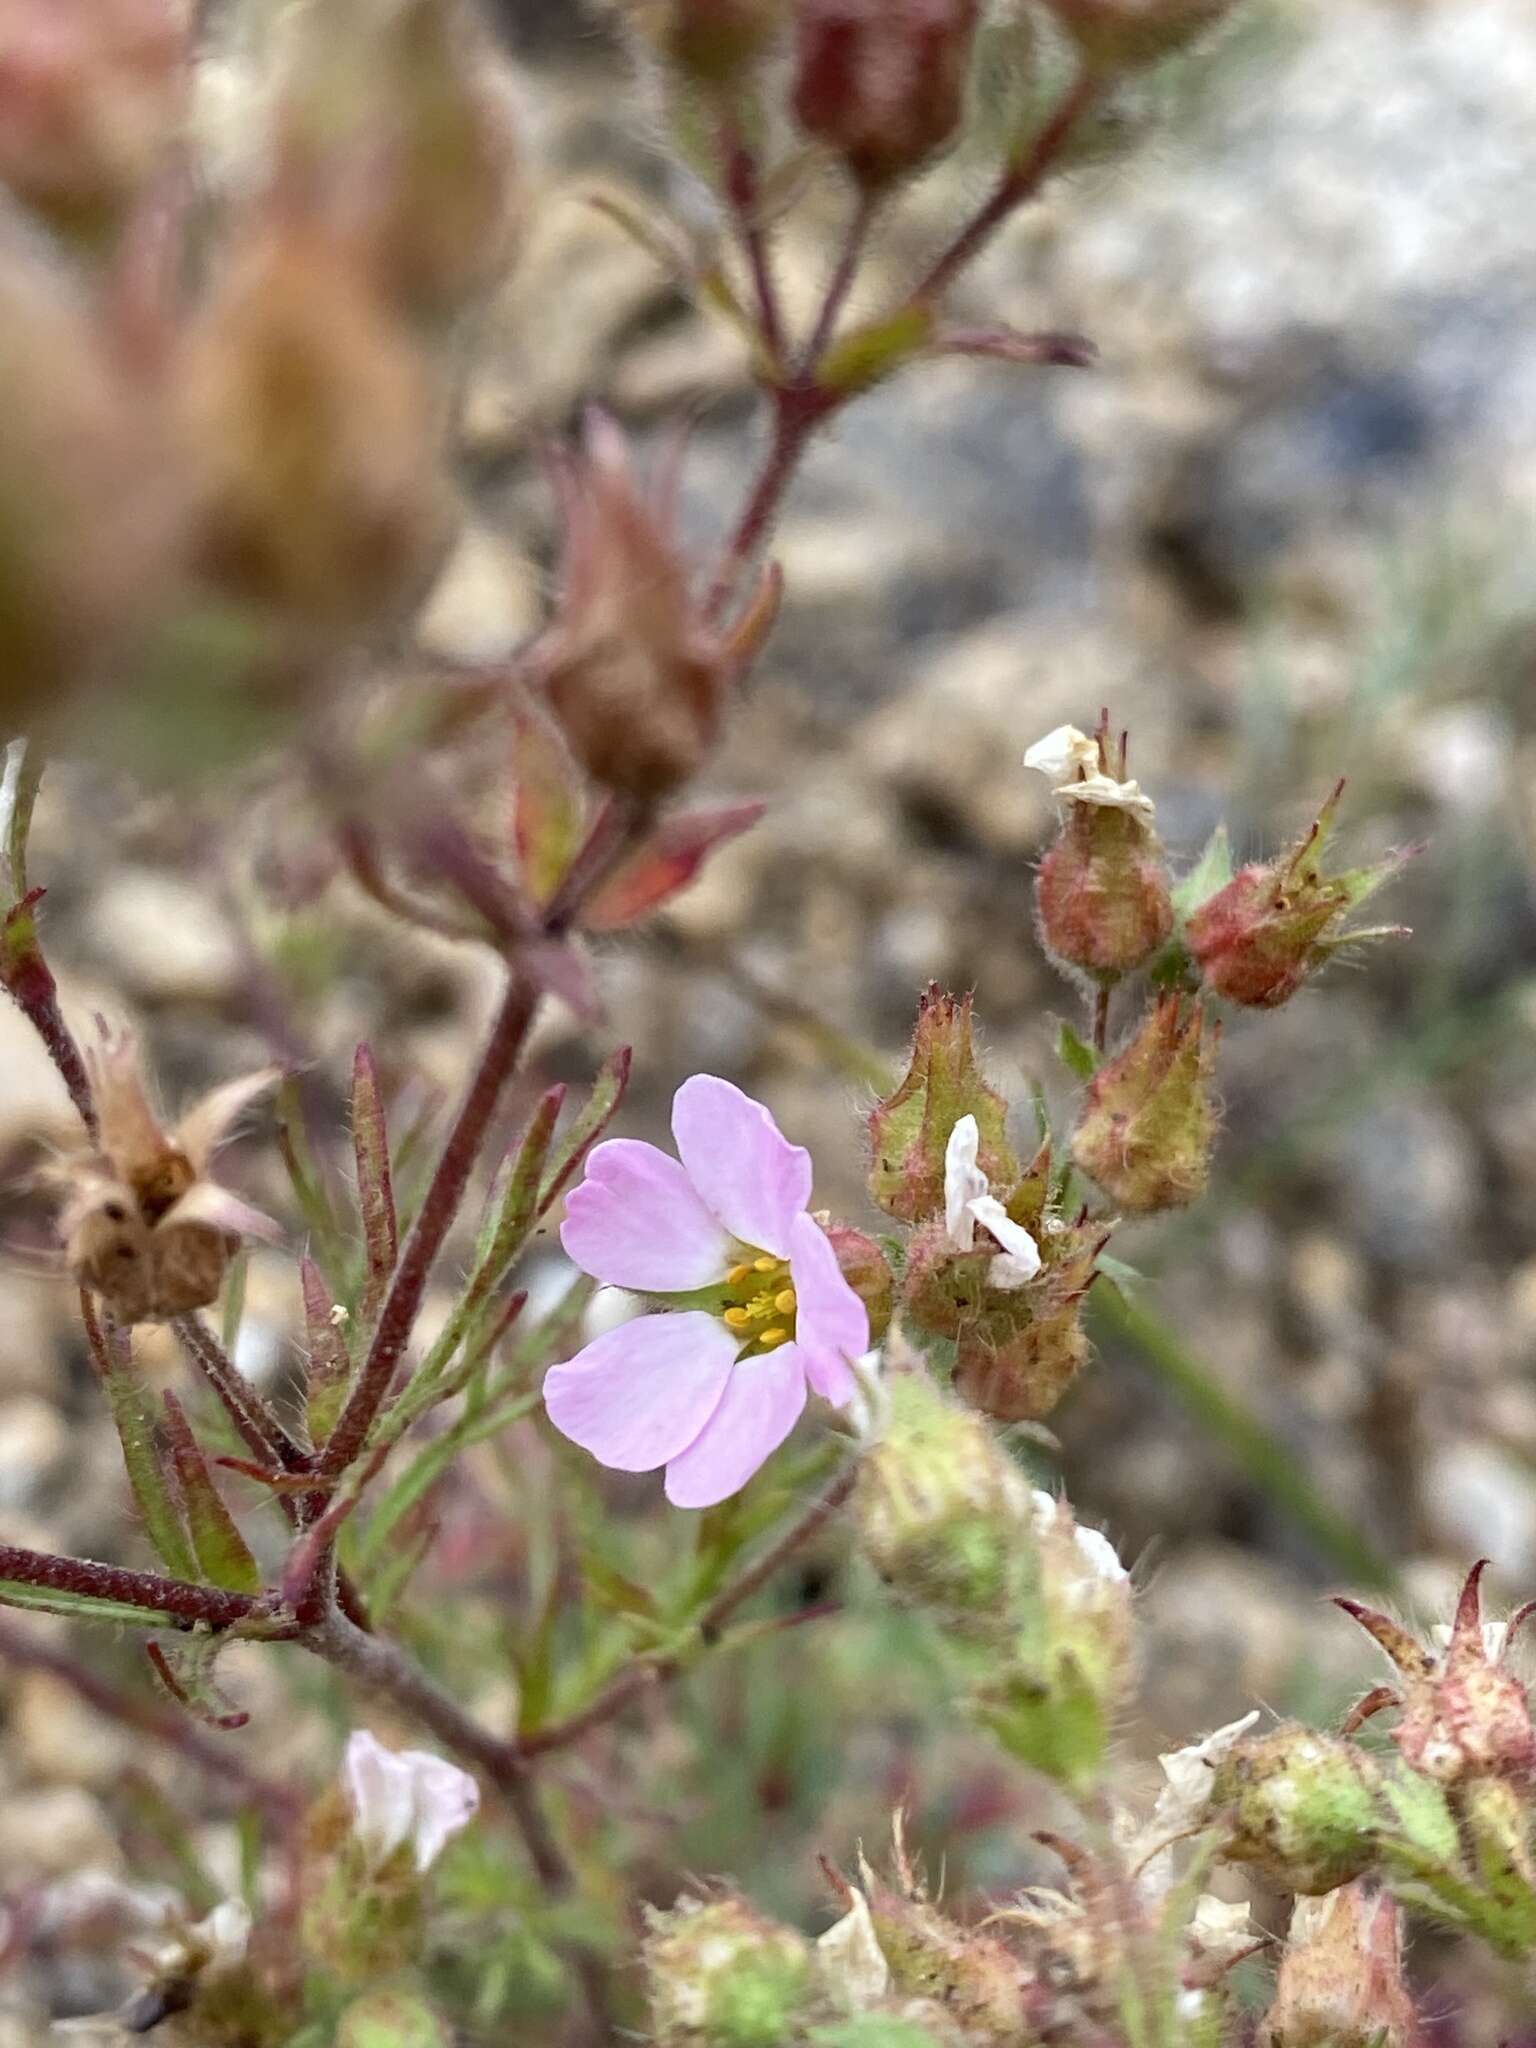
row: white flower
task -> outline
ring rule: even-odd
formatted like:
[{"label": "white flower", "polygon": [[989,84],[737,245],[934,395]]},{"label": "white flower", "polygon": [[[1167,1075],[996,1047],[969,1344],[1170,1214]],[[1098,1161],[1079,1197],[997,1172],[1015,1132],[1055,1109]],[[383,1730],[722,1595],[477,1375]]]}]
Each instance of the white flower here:
[{"label": "white flower", "polygon": [[1258,1938],[1250,1920],[1249,1902],[1230,1903],[1208,1893],[1199,1896],[1188,1929],[1192,1942],[1204,1957],[1225,1965],[1235,1962]]},{"label": "white flower", "polygon": [[817,1940],[819,1966],[825,1982],[841,2004],[858,2011],[884,1996],[891,1983],[890,1969],[876,1935],[866,1893],[854,1886],[850,1910]]},{"label": "white flower", "polygon": [[989,1184],[978,1163],[979,1130],[975,1116],[967,1114],[954,1125],[945,1151],[945,1213],[948,1238],[957,1251],[968,1252],[974,1248],[976,1223],[980,1223],[1002,1249],[987,1271],[988,1285],[1003,1291],[1015,1290],[1034,1278],[1041,1268],[1039,1247],[1029,1231],[1009,1217],[1003,1206],[990,1192]]},{"label": "white flower", "polygon": [[479,1790],[474,1778],[436,1755],[420,1751],[391,1752],[365,1730],[357,1730],[348,1739],[343,1766],[343,1785],[353,1816],[354,1830],[371,1871],[378,1871],[404,1845],[409,1844],[417,1874],[424,1873],[438,1857],[449,1839],[467,1825],[479,1807]]},{"label": "white flower", "polygon": [[[1076,1548],[1093,1578],[1111,1584],[1128,1581],[1129,1575],[1110,1541],[1100,1531],[1073,1523],[1073,1537]],[[1045,1535],[1056,1524],[1064,1509],[1070,1517],[1071,1510],[1056,1497],[1036,1488],[1031,1495],[1031,1511],[1036,1534]]]},{"label": "white flower", "polygon": [[1160,1898],[1173,1882],[1174,1864],[1172,1844],[1199,1827],[1209,1796],[1213,1774],[1218,1764],[1261,1717],[1257,1708],[1236,1721],[1219,1728],[1193,1744],[1158,1756],[1165,1781],[1149,1819],[1128,1845],[1128,1854],[1138,1869],[1138,1885],[1146,1897]]},{"label": "white flower", "polygon": [[1134,780],[1118,781],[1101,770],[1099,743],[1072,726],[1059,727],[1029,748],[1024,757],[1024,765],[1047,776],[1057,797],[1081,803],[1133,811],[1150,819],[1154,814],[1154,804]]}]

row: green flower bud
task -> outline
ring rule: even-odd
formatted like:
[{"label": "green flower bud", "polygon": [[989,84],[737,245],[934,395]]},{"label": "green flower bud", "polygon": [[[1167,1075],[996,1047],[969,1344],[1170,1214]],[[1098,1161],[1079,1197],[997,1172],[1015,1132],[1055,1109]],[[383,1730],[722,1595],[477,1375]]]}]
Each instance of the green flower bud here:
[{"label": "green flower bud", "polygon": [[1137,1215],[1184,1207],[1198,1198],[1207,1182],[1216,1126],[1210,1086],[1220,1027],[1207,1030],[1204,1012],[1198,1002],[1186,1010],[1179,997],[1172,994],[1158,1001],[1128,1045],[1092,1077],[1072,1146],[1073,1159],[1120,1210]]},{"label": "green flower bud", "polygon": [[869,1883],[869,1905],[875,1932],[890,1969],[893,1991],[947,2013],[967,2044],[1014,2048],[1029,2037],[1026,1980],[1019,1961],[1002,1941],[986,1933],[958,1927],[924,1899],[907,1896],[875,1881]]},{"label": "green flower bud", "polygon": [[991,1184],[1013,1184],[1020,1170],[1005,1133],[1006,1103],[986,1081],[974,1057],[972,999],[947,996],[934,983],[922,997],[907,1075],[895,1091],[870,1114],[872,1160],[868,1184],[874,1200],[885,1212],[909,1223],[918,1223],[944,1209],[947,1147],[957,1124],[969,1114],[977,1119],[979,1168]]},{"label": "green flower bud", "polygon": [[451,2037],[444,2023],[424,2000],[408,1990],[371,1992],[348,2007],[341,2017],[336,2032],[336,2048],[451,2048]]},{"label": "green flower bud", "polygon": [[727,1895],[707,1901],[681,1899],[671,1912],[654,1914],[643,1950],[651,2024],[657,2048],[780,2048],[814,2004],[817,1988],[812,1946],[799,1932],[762,1917],[742,1899]]},{"label": "green flower bud", "polygon": [[1208,1813],[1225,1817],[1227,1832],[1223,1853],[1229,1860],[1251,1864],[1280,1887],[1307,1895],[1326,1893],[1366,1872],[1378,1858],[1381,1829],[1381,1773],[1373,1759],[1346,1740],[1322,1734],[1295,1723],[1286,1723],[1263,1735],[1239,1740],[1219,1763],[1213,1776]]}]

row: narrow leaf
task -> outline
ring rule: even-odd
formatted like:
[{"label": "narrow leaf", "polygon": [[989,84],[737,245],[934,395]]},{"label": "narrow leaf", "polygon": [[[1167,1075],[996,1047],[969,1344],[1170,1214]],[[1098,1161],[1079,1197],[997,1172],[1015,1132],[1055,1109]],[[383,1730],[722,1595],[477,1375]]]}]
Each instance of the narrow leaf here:
[{"label": "narrow leaf", "polygon": [[276,1101],[276,1138],[297,1204],[329,1270],[342,1271],[346,1254],[343,1235],[313,1151],[296,1076],[286,1077],[280,1086]]},{"label": "narrow leaf", "polygon": [[27,856],[32,816],[42,779],[45,758],[39,747],[24,738],[17,738],[5,749],[5,766],[0,788],[0,842],[4,849],[9,899],[18,903],[28,895]]},{"label": "narrow leaf", "polygon": [[1172,892],[1173,905],[1180,919],[1187,919],[1231,880],[1234,872],[1230,844],[1226,825],[1217,826],[1193,869],[1176,884]]},{"label": "narrow leaf", "polygon": [[152,1669],[173,1700],[202,1723],[217,1730],[231,1732],[247,1726],[251,1715],[235,1706],[214,1682],[214,1666],[224,1642],[216,1636],[182,1636],[167,1644],[154,1639],[144,1647]]},{"label": "narrow leaf", "polygon": [[949,330],[937,336],[930,351],[934,355],[987,359],[1020,366],[1090,368],[1096,365],[1100,356],[1096,344],[1081,334],[1056,331],[1026,332],[1003,326]]},{"label": "narrow leaf", "polygon": [[360,1043],[353,1058],[352,1127],[359,1203],[368,1272],[362,1307],[363,1322],[371,1328],[398,1258],[398,1229],[392,1184],[387,1122],[376,1063],[369,1045]]},{"label": "narrow leaf", "polygon": [[864,393],[903,367],[928,348],[934,337],[934,313],[929,306],[913,303],[876,322],[855,329],[830,350],[820,366],[818,381],[823,389],[847,398]]},{"label": "narrow leaf", "polygon": [[306,1323],[308,1358],[307,1415],[311,1443],[318,1448],[325,1444],[345,1403],[353,1371],[341,1319],[325,1279],[313,1259],[303,1258],[300,1269]]},{"label": "narrow leaf", "polygon": [[1089,1081],[1098,1069],[1099,1057],[1070,1024],[1063,1022],[1058,1031],[1057,1051],[1059,1059],[1078,1080]]},{"label": "narrow leaf", "polygon": [[673,816],[594,894],[581,919],[587,930],[603,932],[625,928],[666,903],[690,885],[711,853],[758,822],[767,808],[766,801],[754,800]]},{"label": "narrow leaf", "polygon": [[98,1315],[94,1302],[82,1291],[81,1306],[90,1354],[103,1388],[120,1444],[131,1491],[152,1545],[168,1570],[180,1578],[197,1579],[197,1561],[172,1490],[157,1436],[151,1393],[132,1358],[131,1341],[126,1331]]},{"label": "narrow leaf", "polygon": [[620,1106],[628,1087],[633,1049],[622,1046],[600,1068],[584,1106],[550,1161],[539,1194],[537,1215],[545,1214],[582,1162],[591,1146],[600,1138]]},{"label": "narrow leaf", "polygon": [[175,1616],[108,1598],[8,1580],[0,1580],[0,1605],[55,1615],[70,1619],[105,1624],[155,1628],[177,1626]]},{"label": "narrow leaf", "polygon": [[553,721],[524,696],[513,705],[513,839],[523,883],[529,898],[541,908],[553,897],[584,837],[588,804],[585,790],[572,755]]},{"label": "narrow leaf", "polygon": [[253,1594],[261,1590],[261,1576],[258,1566],[218,1492],[181,1405],[169,1389],[163,1394],[166,1428],[200,1576],[209,1583],[231,1591]]}]

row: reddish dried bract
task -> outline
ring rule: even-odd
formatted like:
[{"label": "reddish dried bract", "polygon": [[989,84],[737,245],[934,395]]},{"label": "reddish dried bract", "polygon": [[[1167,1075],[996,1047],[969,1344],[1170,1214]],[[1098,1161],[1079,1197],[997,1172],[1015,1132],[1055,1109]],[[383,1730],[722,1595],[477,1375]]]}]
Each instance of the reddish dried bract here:
[{"label": "reddish dried bract", "polygon": [[970,55],[978,17],[977,0],[799,0],[793,111],[804,130],[837,153],[860,184],[876,190],[920,167],[954,138],[963,114]]}]

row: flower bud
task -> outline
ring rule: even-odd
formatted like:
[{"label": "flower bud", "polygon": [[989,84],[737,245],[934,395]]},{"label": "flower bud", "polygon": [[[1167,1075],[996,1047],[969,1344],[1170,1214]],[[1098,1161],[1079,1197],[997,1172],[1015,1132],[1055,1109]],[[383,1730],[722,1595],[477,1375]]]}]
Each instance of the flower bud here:
[{"label": "flower bud", "polygon": [[842,1275],[863,1302],[869,1317],[870,1346],[879,1345],[887,1333],[893,1309],[894,1283],[889,1260],[876,1242],[865,1234],[848,1225],[829,1224],[825,1233],[835,1252]]},{"label": "flower bud", "polygon": [[1325,878],[1320,865],[1344,784],[1340,782],[1304,840],[1272,862],[1247,866],[1190,914],[1184,940],[1210,991],[1244,1007],[1280,1007],[1341,947],[1360,940],[1393,935],[1395,928],[1343,931],[1348,914],[1400,871],[1410,854],[1394,854],[1372,865]]},{"label": "flower bud", "polygon": [[1011,1184],[1018,1174],[1018,1163],[1006,1137],[1006,1105],[1001,1095],[987,1083],[976,1061],[973,1044],[972,998],[947,996],[933,983],[921,999],[907,1074],[895,1091],[875,1108],[868,1121],[873,1156],[867,1185],[878,1207],[903,1221],[915,1224],[945,1210],[947,1150],[956,1127],[965,1116],[975,1117],[978,1132],[977,1167],[988,1182]]},{"label": "flower bud", "polygon": [[365,277],[335,246],[295,223],[279,221],[241,250],[187,339],[178,377],[183,426],[203,483],[198,525],[202,567],[229,594],[303,628],[330,635],[387,625],[422,593],[440,562],[450,527],[439,402],[424,364],[379,302]]},{"label": "flower bud", "polygon": [[388,305],[427,322],[449,318],[491,286],[507,267],[522,211],[520,126],[509,76],[491,39],[463,0],[329,0],[298,14],[277,105],[274,189],[283,205],[298,206],[311,227],[334,239]]},{"label": "flower bud", "polygon": [[792,108],[802,128],[841,157],[854,178],[868,190],[877,190],[916,170],[951,141],[961,123],[978,0],[797,0],[796,69]]},{"label": "flower bud", "polygon": [[668,1913],[652,1913],[642,1955],[653,2036],[658,2048],[776,2048],[797,2034],[796,2022],[813,2002],[816,1989],[814,1951],[797,1931],[764,1918],[737,1896],[725,1896],[705,1901],[684,1898]]},{"label": "flower bud", "polygon": [[0,181],[59,233],[94,241],[111,231],[144,188],[176,131],[186,98],[191,22],[188,0],[9,0],[0,14]]},{"label": "flower bud", "polygon": [[1122,1212],[1144,1214],[1187,1206],[1199,1197],[1207,1183],[1215,1126],[1210,1086],[1220,1026],[1208,1028],[1199,1001],[1187,1008],[1176,994],[1159,998],[1128,1045],[1092,1077],[1072,1144],[1073,1160]]},{"label": "flower bud", "polygon": [[768,571],[738,625],[722,633],[693,598],[687,562],[675,537],[669,503],[648,501],[636,484],[624,439],[610,418],[593,413],[579,451],[556,462],[554,472],[563,521],[562,584],[557,612],[530,658],[574,757],[599,786],[644,803],[660,799],[697,773],[719,736],[730,691],[765,639],[776,611],[778,579]]},{"label": "flower bud", "polygon": [[406,1989],[371,1991],[348,2006],[338,2020],[334,2048],[451,2048],[452,2037],[445,2023],[421,1997]]},{"label": "flower bud", "polygon": [[1093,738],[1065,726],[1030,748],[1024,764],[1050,776],[1065,813],[1061,834],[1043,859],[1036,887],[1036,901],[1043,941],[1056,960],[1107,985],[1144,964],[1168,938],[1173,928],[1173,907],[1167,863],[1152,823],[1153,807],[1135,782],[1123,780],[1124,748],[1115,764],[1122,779],[1111,773],[1107,712]]},{"label": "flower bud", "polygon": [[1310,1895],[1329,1892],[1363,1874],[1375,1862],[1381,1818],[1377,1802],[1381,1773],[1371,1757],[1346,1740],[1315,1732],[1296,1723],[1286,1723],[1262,1735],[1246,1737],[1232,1745],[1213,1773],[1207,1813],[1225,1820],[1227,1831],[1222,1852],[1228,1860],[1250,1864],[1283,1889]]},{"label": "flower bud", "polygon": [[883,1433],[862,1461],[853,1510],[859,1545],[877,1573],[903,1599],[962,1636],[995,1637],[1033,1573],[1028,1486],[986,1422],[953,1401],[921,1371],[895,1373],[886,1383],[887,1412]]},{"label": "flower bud", "polygon": [[765,54],[784,26],[787,0],[620,0],[621,12],[630,19],[641,38],[692,84],[712,90],[731,86]]},{"label": "flower bud", "polygon": [[126,383],[94,328],[87,302],[12,220],[0,226],[0,387],[4,390],[5,424],[0,439],[0,723],[8,733],[26,729],[92,683],[128,668],[149,626],[178,602],[181,482],[167,457],[158,409],[143,391]]},{"label": "flower bud", "polygon": [[1110,72],[1148,65],[1172,54],[1215,24],[1230,9],[1233,0],[1044,0],[1051,13],[1075,39],[1090,65]]},{"label": "flower bud", "polygon": [[909,1884],[899,1891],[883,1883],[865,1866],[863,1871],[873,1932],[889,1969],[893,1993],[947,2013],[963,2041],[977,2048],[1011,2048],[1029,2037],[1026,1982],[1020,1963],[1003,1942],[988,1933],[955,1925]]},{"label": "flower bud", "polygon": [[1404,1979],[1399,1911],[1394,1899],[1357,1882],[1341,1887],[1324,1898],[1301,1898],[1296,1906],[1271,2005],[1259,2037],[1261,2048],[1413,2048],[1419,2037],[1412,1998]]}]

